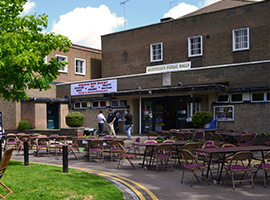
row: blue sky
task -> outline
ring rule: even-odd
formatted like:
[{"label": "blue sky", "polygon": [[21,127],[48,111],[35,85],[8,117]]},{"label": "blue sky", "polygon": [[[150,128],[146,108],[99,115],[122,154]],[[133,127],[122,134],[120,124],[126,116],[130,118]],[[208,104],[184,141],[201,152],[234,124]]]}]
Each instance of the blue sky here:
[{"label": "blue sky", "polygon": [[30,0],[25,5],[23,14],[47,14],[49,22],[46,32],[53,32],[67,36],[73,43],[94,48],[101,49],[101,40],[100,36],[112,33],[157,23],[164,17],[171,17],[176,18],[218,1],[219,0],[191,0],[187,1],[175,0]]}]

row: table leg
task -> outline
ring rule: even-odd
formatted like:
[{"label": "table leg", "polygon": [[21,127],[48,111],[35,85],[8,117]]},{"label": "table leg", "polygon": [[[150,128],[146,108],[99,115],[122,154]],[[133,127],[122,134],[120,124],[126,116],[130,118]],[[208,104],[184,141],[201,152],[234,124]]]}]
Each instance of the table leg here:
[{"label": "table leg", "polygon": [[152,146],[151,154],[149,163],[148,167],[148,171],[150,168],[153,155],[154,147],[154,146]]},{"label": "table leg", "polygon": [[[265,163],[264,159],[264,155],[263,151],[261,151],[262,159],[263,166]],[[265,169],[264,171],[264,175],[266,180],[267,180],[267,173]]]},{"label": "table leg", "polygon": [[212,157],[212,153],[210,153],[210,158],[209,159],[207,172],[206,177],[207,179],[209,174],[211,163]]},{"label": "table leg", "polygon": [[143,160],[142,166],[143,168],[145,164],[145,160],[147,148],[145,148]]},{"label": "table leg", "polygon": [[218,183],[219,184],[221,179],[223,168],[225,160],[225,153],[223,153],[222,163],[221,167],[220,172]]}]

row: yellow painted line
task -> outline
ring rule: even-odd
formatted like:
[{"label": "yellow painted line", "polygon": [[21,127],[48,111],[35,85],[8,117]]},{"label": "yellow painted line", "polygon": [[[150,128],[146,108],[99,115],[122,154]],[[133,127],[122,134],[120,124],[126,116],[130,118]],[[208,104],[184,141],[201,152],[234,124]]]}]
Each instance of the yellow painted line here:
[{"label": "yellow painted line", "polygon": [[[114,179],[113,177],[118,177],[122,179],[130,182],[137,186],[146,192],[153,200],[157,200],[158,198],[148,189],[142,185],[130,179],[117,175],[112,173],[100,171],[88,169],[85,170],[87,170],[92,173],[98,174],[102,175],[103,174],[107,176],[108,176],[108,175]],[[136,194],[136,195],[140,197],[140,195],[139,195],[134,191]],[[140,191],[139,193],[141,194]],[[86,168],[82,168],[84,169]],[[144,197],[143,198],[144,200]]]}]

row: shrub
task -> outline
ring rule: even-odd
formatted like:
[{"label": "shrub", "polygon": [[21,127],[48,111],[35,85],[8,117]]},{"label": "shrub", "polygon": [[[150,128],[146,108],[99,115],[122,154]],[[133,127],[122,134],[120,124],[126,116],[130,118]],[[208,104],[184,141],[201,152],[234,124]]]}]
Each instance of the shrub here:
[{"label": "shrub", "polygon": [[26,120],[21,120],[18,125],[18,129],[20,130],[24,130],[32,128],[31,127],[30,122]]},{"label": "shrub", "polygon": [[203,128],[204,125],[212,121],[213,119],[213,115],[208,111],[199,111],[195,113],[194,114],[192,117],[192,121],[194,126],[199,128]]},{"label": "shrub", "polygon": [[83,123],[84,125],[84,118],[85,118],[83,114],[79,112],[71,112],[65,117],[66,119],[66,124],[70,127],[80,127]]}]

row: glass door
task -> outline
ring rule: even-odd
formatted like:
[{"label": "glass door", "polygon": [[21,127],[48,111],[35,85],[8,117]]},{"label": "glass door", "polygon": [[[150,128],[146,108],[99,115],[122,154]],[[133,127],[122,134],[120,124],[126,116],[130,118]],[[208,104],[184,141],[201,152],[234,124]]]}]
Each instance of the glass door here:
[{"label": "glass door", "polygon": [[142,100],[142,133],[144,134],[149,132],[150,131],[154,131],[153,128],[153,108],[152,104],[153,104],[151,100]]}]

